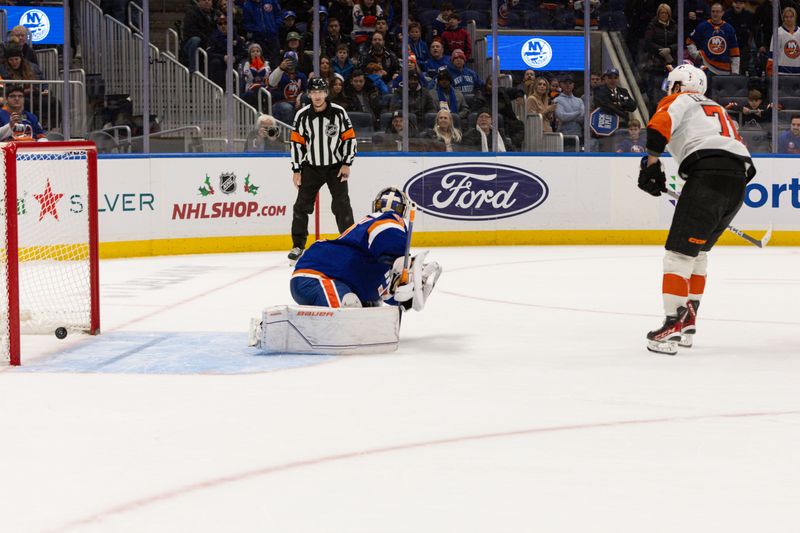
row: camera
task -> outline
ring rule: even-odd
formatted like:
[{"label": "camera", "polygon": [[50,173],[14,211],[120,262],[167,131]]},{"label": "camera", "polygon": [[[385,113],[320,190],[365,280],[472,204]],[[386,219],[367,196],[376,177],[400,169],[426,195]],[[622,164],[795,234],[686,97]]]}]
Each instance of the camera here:
[{"label": "camera", "polygon": [[267,138],[274,139],[279,136],[279,130],[278,128],[274,126],[270,126],[270,127],[265,128]]}]

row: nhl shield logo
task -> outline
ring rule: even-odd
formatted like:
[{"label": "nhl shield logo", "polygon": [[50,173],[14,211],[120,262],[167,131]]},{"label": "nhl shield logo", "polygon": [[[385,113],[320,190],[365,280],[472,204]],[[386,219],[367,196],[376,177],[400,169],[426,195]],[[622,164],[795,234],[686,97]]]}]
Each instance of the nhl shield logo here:
[{"label": "nhl shield logo", "polygon": [[325,126],[325,131],[326,135],[330,137],[334,137],[337,135],[338,131],[336,124],[330,123]]},{"label": "nhl shield logo", "polygon": [[220,189],[222,193],[227,194],[232,194],[236,191],[237,187],[236,181],[236,177],[235,173],[231,172],[224,172],[219,175],[220,185]]}]

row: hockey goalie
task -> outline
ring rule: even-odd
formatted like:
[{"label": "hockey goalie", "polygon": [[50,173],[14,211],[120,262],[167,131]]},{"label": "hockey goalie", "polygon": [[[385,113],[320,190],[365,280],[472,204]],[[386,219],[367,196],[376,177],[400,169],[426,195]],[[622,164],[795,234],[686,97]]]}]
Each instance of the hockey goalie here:
[{"label": "hockey goalie", "polygon": [[266,353],[347,354],[391,352],[397,349],[401,315],[404,310],[422,311],[441,274],[441,268],[437,262],[425,262],[427,251],[410,258],[409,252],[413,215],[409,221],[411,203],[406,194],[393,186],[380,191],[373,203],[373,212],[349,228],[336,239],[317,241],[298,259],[290,283],[291,294],[297,305],[274,306],[264,309],[261,319],[251,319],[249,344]]}]

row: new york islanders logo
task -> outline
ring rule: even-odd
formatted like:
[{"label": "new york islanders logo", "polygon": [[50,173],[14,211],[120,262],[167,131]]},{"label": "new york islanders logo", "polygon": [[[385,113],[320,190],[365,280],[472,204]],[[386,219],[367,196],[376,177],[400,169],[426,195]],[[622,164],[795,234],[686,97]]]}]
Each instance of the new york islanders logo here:
[{"label": "new york islanders logo", "polygon": [[787,41],[784,45],[784,54],[787,58],[791,59],[795,59],[800,57],[800,43],[797,41],[792,39]]},{"label": "new york islanders logo", "polygon": [[708,46],[709,52],[716,55],[720,55],[724,53],[727,49],[727,43],[724,37],[720,35],[713,35],[708,41]]}]

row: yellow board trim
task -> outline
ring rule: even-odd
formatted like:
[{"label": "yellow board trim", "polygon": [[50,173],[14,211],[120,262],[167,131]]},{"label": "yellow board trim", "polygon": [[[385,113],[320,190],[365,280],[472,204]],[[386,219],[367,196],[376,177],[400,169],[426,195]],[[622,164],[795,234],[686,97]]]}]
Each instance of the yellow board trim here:
[{"label": "yellow board trim", "polygon": [[[436,246],[547,245],[663,245],[668,232],[664,230],[509,230],[503,231],[445,232],[414,232],[413,243],[415,247]],[[274,236],[255,236],[164,239],[145,241],[100,242],[100,258],[114,258],[170,255],[270,251],[288,251],[292,246],[291,238],[287,235]],[[774,232],[768,246],[800,246],[800,231]],[[720,245],[752,246],[732,233],[726,232],[719,241]],[[763,235],[763,231],[746,229],[747,233],[759,239]],[[322,238],[336,238],[332,233]]]}]

